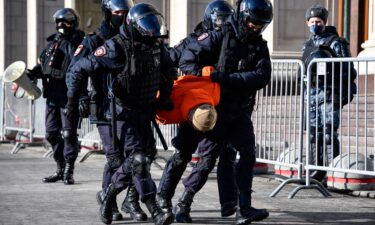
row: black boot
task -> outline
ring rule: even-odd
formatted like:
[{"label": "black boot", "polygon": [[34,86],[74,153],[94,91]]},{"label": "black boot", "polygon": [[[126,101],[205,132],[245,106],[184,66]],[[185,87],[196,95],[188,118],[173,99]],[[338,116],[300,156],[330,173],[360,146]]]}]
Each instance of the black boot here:
[{"label": "black boot", "polygon": [[103,223],[107,224],[111,224],[113,220],[113,208],[116,202],[116,197],[118,193],[118,191],[111,185],[110,185],[105,192],[103,202],[100,207],[100,216]]},{"label": "black boot", "polygon": [[[116,200],[115,199],[115,203],[114,203],[112,211],[113,211],[113,215],[112,220],[115,221],[119,221],[123,219],[123,217],[121,213],[120,213],[118,209]],[[105,191],[103,190],[99,191],[98,191],[96,195],[97,203],[98,201],[99,206],[103,204],[104,199],[105,195]]]},{"label": "black boot", "polygon": [[165,198],[160,195],[157,195],[157,201],[160,207],[163,211],[164,212],[168,213],[172,213],[172,203],[171,199]]},{"label": "black boot", "polygon": [[130,214],[131,218],[136,221],[145,221],[147,220],[147,216],[143,210],[141,208],[138,201],[139,201],[139,195],[137,191],[134,186],[130,186],[132,187],[129,187],[129,190],[125,199],[122,205],[121,210],[125,212]]},{"label": "black boot", "polygon": [[192,223],[192,219],[190,216],[191,205],[193,201],[194,193],[189,191],[185,190],[182,196],[177,204],[175,208],[175,216],[176,222],[181,223]]},{"label": "black boot", "polygon": [[64,167],[64,163],[60,161],[56,161],[57,165],[57,167],[56,171],[53,175],[46,177],[42,179],[42,182],[47,183],[51,183],[56,182],[60,180],[63,180],[63,173]]},{"label": "black boot", "polygon": [[73,172],[74,170],[74,161],[67,161],[65,165],[64,173],[63,176],[64,184],[67,185],[74,184]]},{"label": "black boot", "polygon": [[167,213],[163,212],[156,202],[156,200],[154,196],[149,198],[145,201],[145,203],[148,209],[151,214],[155,225],[168,225],[172,223],[174,219],[172,213]]},{"label": "black boot", "polygon": [[243,192],[240,192],[239,197],[239,209],[237,210],[236,217],[236,225],[240,225],[251,224],[252,221],[259,221],[264,219],[268,217],[269,215],[268,211],[265,209],[258,209],[251,207],[251,190]]}]

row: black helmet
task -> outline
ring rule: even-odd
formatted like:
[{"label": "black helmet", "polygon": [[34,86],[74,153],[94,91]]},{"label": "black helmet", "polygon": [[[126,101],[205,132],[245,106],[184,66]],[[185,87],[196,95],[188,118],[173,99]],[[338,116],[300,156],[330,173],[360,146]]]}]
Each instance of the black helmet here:
[{"label": "black helmet", "polygon": [[242,29],[246,30],[248,22],[252,22],[254,24],[258,25],[262,25],[262,28],[255,32],[247,31],[249,32],[251,36],[259,36],[271,22],[273,18],[273,8],[271,2],[268,0],[243,0],[238,2],[238,21],[240,26],[242,26]]},{"label": "black helmet", "polygon": [[227,2],[223,0],[214,0],[208,4],[205,10],[204,14],[203,27],[207,30],[220,29],[220,27],[225,21],[228,17],[234,13],[234,10],[232,6]]},{"label": "black helmet", "polygon": [[311,7],[306,11],[305,18],[307,22],[311,17],[317,17],[321,19],[325,22],[327,21],[328,17],[328,12],[326,8],[320,5],[315,5]]},{"label": "black helmet", "polygon": [[163,17],[152,5],[144,3],[140,3],[132,7],[129,12],[126,20],[127,24],[131,27],[133,31],[136,30],[141,36],[148,37],[167,37],[168,34]]},{"label": "black helmet", "polygon": [[[324,58],[336,58],[336,54],[329,46],[321,45],[317,47],[319,48],[311,48],[311,50],[307,49],[305,50],[302,58],[304,62],[305,66],[305,68],[308,68],[308,66],[313,59]],[[332,62],[330,62],[326,64],[326,74],[330,76],[332,69]],[[317,74],[317,63],[315,63],[311,65],[311,73],[313,76]],[[335,68],[335,71],[339,71],[338,67],[337,69],[337,64],[338,66],[340,65],[336,63],[334,64]]]},{"label": "black helmet", "polygon": [[126,15],[117,16],[113,15],[112,14],[113,11],[129,11],[132,6],[134,5],[133,0],[102,0],[102,10],[104,17],[105,21],[113,26],[114,28],[118,29],[124,22]]},{"label": "black helmet", "polygon": [[[53,17],[56,24],[57,26],[60,21],[62,21],[67,22],[72,25],[73,30],[74,29],[77,29],[79,25],[79,17],[78,13],[74,10],[70,8],[64,8],[55,12],[55,13],[53,16]],[[58,30],[61,27],[57,27]]]}]

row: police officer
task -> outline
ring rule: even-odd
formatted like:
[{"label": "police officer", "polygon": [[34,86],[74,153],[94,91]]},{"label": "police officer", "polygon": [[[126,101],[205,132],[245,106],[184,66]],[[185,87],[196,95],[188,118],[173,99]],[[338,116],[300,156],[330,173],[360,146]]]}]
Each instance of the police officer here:
[{"label": "police officer", "polygon": [[[111,177],[123,161],[123,152],[120,146],[116,146],[116,149],[112,144],[111,124],[106,120],[104,114],[109,112],[109,107],[108,90],[105,84],[109,75],[104,73],[101,77],[94,77],[97,79],[92,79],[91,85],[92,89],[87,97],[84,93],[81,97],[78,105],[80,117],[89,117],[91,123],[96,123],[106,156],[107,162],[104,167],[102,186],[102,190],[106,189],[110,183]],[[82,43],[77,49],[71,64],[72,65],[82,58],[93,52],[107,40],[119,33],[119,29],[123,22],[130,8],[134,5],[132,0],[102,0],[102,9],[103,19],[98,29],[86,36]],[[142,221],[147,220],[147,216],[141,208],[138,202],[139,196],[132,184],[127,193],[127,195],[122,205],[122,210],[130,214],[131,218],[137,221]],[[122,216],[117,207],[117,204],[114,204],[113,213],[113,221],[121,220]],[[67,76],[67,84],[70,91],[74,92],[74,80]],[[98,204],[102,204],[104,193],[103,191],[98,191],[97,196]]]},{"label": "police officer", "polygon": [[[187,165],[192,160],[192,155],[196,149],[200,136],[199,132],[195,131],[190,123],[184,123],[179,125],[177,136],[171,141],[176,149],[174,153],[168,160],[158,187],[158,202],[164,211],[168,212],[172,212],[172,204],[171,199],[173,198],[176,187]],[[221,0],[214,0],[209,3],[205,9],[203,21],[198,24],[190,35],[181,41],[175,46],[169,50],[171,57],[177,66],[184,48],[190,43],[194,41],[203,34],[211,30],[218,31],[225,22],[228,17],[234,13],[234,9],[228,2]],[[237,189],[234,178],[234,163],[236,155],[235,151],[228,149],[228,151],[223,151],[218,166],[218,185],[222,216],[230,216],[236,212],[237,199]]]},{"label": "police officer", "polygon": [[180,61],[180,68],[184,73],[200,75],[201,65],[215,65],[217,70],[211,73],[211,79],[221,85],[221,97],[219,105],[217,106],[218,118],[216,125],[212,131],[206,133],[204,139],[199,143],[198,150],[201,157],[191,173],[184,181],[185,190],[175,208],[177,222],[191,222],[190,210],[194,195],[200,190],[207,180],[208,175],[214,167],[216,159],[229,142],[239,152],[240,158],[236,165],[236,180],[239,191],[238,198],[238,208],[236,218],[236,224],[249,224],[253,221],[261,220],[269,216],[267,210],[254,208],[251,204],[251,192],[253,176],[253,169],[255,162],[255,140],[251,117],[252,108],[255,103],[256,91],[266,86],[270,80],[271,72],[271,65],[269,53],[266,41],[262,39],[261,33],[273,19],[272,4],[267,0],[244,0],[238,2],[237,15],[229,18],[226,25],[219,32],[208,32],[203,34],[185,48]]},{"label": "police officer", "polygon": [[[141,3],[132,7],[127,15],[126,24],[120,28],[120,34],[108,40],[92,54],[73,65],[70,71],[70,75],[75,81],[76,87],[81,87],[88,76],[101,76],[100,72],[109,71],[115,79],[108,79],[109,93],[116,97],[115,117],[117,122],[117,135],[120,139],[119,144],[123,147],[125,160],[112,177],[111,183],[105,191],[103,203],[100,208],[101,221],[109,225],[112,221],[113,205],[118,193],[128,187],[129,183],[133,182],[142,200],[146,205],[151,214],[155,224],[160,225],[170,224],[173,220],[173,215],[169,213],[164,213],[156,203],[156,187],[148,169],[148,164],[146,156],[150,151],[155,152],[155,142],[150,124],[155,117],[157,103],[155,98],[159,89],[161,98],[168,98],[173,82],[173,78],[177,75],[171,73],[170,67],[171,61],[163,40],[168,36],[163,17],[154,7],[148,4]],[[69,101],[75,102],[79,95],[79,88],[76,94],[69,96]]]},{"label": "police officer", "polygon": [[[350,102],[356,92],[356,86],[354,82],[357,74],[352,63],[342,63],[341,68],[339,63],[335,63],[333,72],[332,67],[327,65],[326,80],[318,78],[316,73],[316,69],[311,69],[312,81],[310,104],[310,127],[311,156],[312,162],[322,166],[325,157],[327,166],[339,153],[339,143],[337,130],[340,124],[340,102],[342,107]],[[310,38],[304,43],[302,60],[305,62],[305,68],[307,68],[311,60],[315,58],[351,57],[349,43],[343,38],[339,37],[335,26],[327,26],[328,12],[323,6],[318,5],[314,5],[307,10],[305,15],[306,23],[310,30],[311,34]],[[326,171],[313,171],[312,177],[320,181],[324,179]],[[331,83],[333,75],[335,83]],[[340,100],[340,85],[342,91]],[[315,163],[317,155],[318,161]],[[324,151],[324,144],[326,150]]]},{"label": "police officer", "polygon": [[75,50],[83,38],[84,33],[78,29],[79,23],[79,16],[72,8],[64,8],[57,11],[53,16],[56,26],[57,33],[52,35],[47,38],[48,43],[46,47],[42,52],[39,58],[38,65],[28,72],[28,77],[42,79],[43,87],[43,97],[46,98],[46,115],[45,119],[46,133],[46,139],[52,146],[54,153],[53,157],[57,165],[57,170],[53,175],[43,178],[43,182],[48,183],[63,180],[65,184],[74,184],[73,174],[74,164],[78,154],[79,149],[78,145],[77,132],[78,119],[68,120],[62,112],[67,102],[67,88],[65,82],[65,75]]}]

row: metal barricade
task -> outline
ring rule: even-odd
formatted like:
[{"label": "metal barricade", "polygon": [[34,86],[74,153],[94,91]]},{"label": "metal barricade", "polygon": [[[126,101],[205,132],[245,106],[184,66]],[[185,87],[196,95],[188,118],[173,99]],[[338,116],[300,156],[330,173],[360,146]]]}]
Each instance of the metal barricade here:
[{"label": "metal barricade", "polygon": [[256,158],[257,162],[271,164],[279,167],[279,169],[275,169],[275,174],[281,171],[281,168],[289,168],[289,172],[295,173],[296,178],[291,177],[283,182],[270,196],[275,196],[287,183],[299,183],[302,181],[303,169],[302,159],[303,145],[303,129],[302,125],[303,113],[303,86],[300,81],[305,69],[301,60],[272,60],[272,75],[270,83],[264,88],[257,93],[257,103],[253,112],[252,117],[254,128],[257,147]]},{"label": "metal barricade", "polygon": [[[348,182],[348,174],[353,174],[366,175],[370,176],[369,181],[374,179],[375,174],[374,170],[375,166],[375,162],[370,162],[375,153],[375,141],[374,134],[375,112],[374,108],[375,102],[374,92],[375,82],[374,76],[375,70],[375,58],[329,58],[327,59],[315,59],[309,64],[307,72],[306,88],[306,108],[309,109],[306,118],[306,136],[311,138],[306,138],[306,161],[305,165],[306,173],[306,181],[305,186],[297,187],[291,194],[292,198],[300,189],[307,189],[321,184],[314,179],[310,178],[310,176],[322,171],[326,171],[343,176],[342,178],[329,177],[327,182],[333,182],[336,178],[337,182]],[[353,88],[354,73],[358,74],[354,82],[358,88]],[[356,90],[353,99],[347,104],[345,104],[354,92]],[[326,190],[323,190],[322,194],[327,196]],[[351,69],[353,66],[355,70]]]},{"label": "metal barricade", "polygon": [[35,124],[35,118],[40,118],[34,116],[39,114],[39,110],[43,109],[35,106],[38,101],[30,100],[24,97],[22,98],[16,98],[15,95],[17,87],[14,83],[10,82],[6,82],[5,83],[3,79],[1,83],[2,104],[1,121],[2,119],[1,128],[1,137],[2,141],[14,140],[15,144],[10,153],[15,154],[20,150],[24,148],[28,145],[40,145],[46,147],[43,139],[36,135],[36,131],[38,131],[40,127]]}]

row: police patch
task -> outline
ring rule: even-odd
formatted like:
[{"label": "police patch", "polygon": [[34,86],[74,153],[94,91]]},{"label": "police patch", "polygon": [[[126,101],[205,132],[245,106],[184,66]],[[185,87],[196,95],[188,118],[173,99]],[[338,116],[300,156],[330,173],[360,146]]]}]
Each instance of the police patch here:
[{"label": "police patch", "polygon": [[201,41],[207,38],[209,35],[208,33],[204,33],[198,37],[197,40],[200,41]]},{"label": "police patch", "polygon": [[74,56],[75,56],[79,55],[82,51],[83,47],[83,45],[79,45],[76,50],[74,54]]},{"label": "police patch", "polygon": [[104,46],[102,46],[97,49],[96,50],[94,54],[94,56],[99,57],[100,57],[106,54],[106,50]]}]

